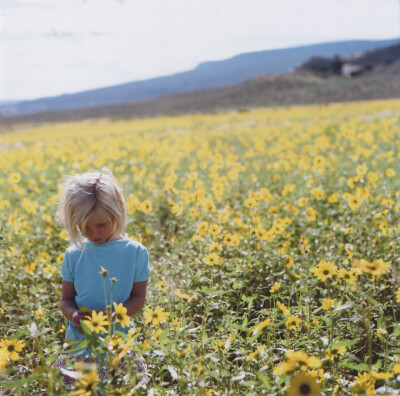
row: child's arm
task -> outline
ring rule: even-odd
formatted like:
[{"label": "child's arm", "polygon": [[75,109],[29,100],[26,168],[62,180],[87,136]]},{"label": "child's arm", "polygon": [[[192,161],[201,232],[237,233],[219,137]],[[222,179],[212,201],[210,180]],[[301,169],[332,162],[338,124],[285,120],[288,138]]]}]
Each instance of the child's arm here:
[{"label": "child's arm", "polygon": [[69,282],[62,280],[62,291],[61,306],[61,310],[66,318],[73,322],[73,327],[79,331],[79,332],[83,333],[82,328],[80,324],[80,321],[85,319],[85,314],[79,310],[75,302],[75,297],[76,293],[73,282]]},{"label": "child's arm", "polygon": [[130,298],[123,304],[127,309],[127,315],[130,316],[134,315],[136,313],[141,310],[144,304],[146,295],[146,290],[147,282],[145,281],[143,282],[137,282],[133,284],[132,291],[131,290]]}]

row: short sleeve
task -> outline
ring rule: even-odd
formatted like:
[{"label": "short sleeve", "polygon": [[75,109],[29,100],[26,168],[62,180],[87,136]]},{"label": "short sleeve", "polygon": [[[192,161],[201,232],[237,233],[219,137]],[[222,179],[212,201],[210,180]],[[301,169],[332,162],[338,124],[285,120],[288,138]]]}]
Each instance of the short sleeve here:
[{"label": "short sleeve", "polygon": [[147,249],[143,246],[142,245],[139,249],[136,259],[134,277],[134,283],[139,282],[148,281],[149,279],[150,272],[149,265],[149,257]]},{"label": "short sleeve", "polygon": [[62,279],[68,282],[74,283],[74,277],[72,273],[70,265],[69,254],[68,249],[65,253],[62,264],[61,269],[61,271]]}]

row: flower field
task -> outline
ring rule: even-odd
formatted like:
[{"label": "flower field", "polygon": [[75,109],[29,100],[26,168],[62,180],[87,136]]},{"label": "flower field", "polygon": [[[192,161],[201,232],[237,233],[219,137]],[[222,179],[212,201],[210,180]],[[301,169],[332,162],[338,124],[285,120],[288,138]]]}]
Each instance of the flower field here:
[{"label": "flower field", "polygon": [[[127,120],[91,120],[73,123],[16,125],[0,134],[0,324],[0,389],[6,394],[130,395],[134,394],[197,395],[327,395],[400,394],[400,100],[241,111],[217,114]],[[55,219],[59,185],[64,176],[104,167],[109,167],[124,190],[128,212],[127,235],[142,242],[149,249],[151,274],[145,308],[134,317],[136,334],[107,336],[111,317],[89,314],[85,328],[87,342],[99,356],[107,350],[112,376],[99,378],[95,366],[79,364],[69,369],[75,381],[69,390],[64,389],[59,370],[51,366],[62,351],[66,324],[60,310],[61,283],[60,268],[65,249],[69,246],[66,232]],[[147,361],[147,373],[137,375],[132,350]],[[116,321],[126,321],[122,307],[117,308]]]}]

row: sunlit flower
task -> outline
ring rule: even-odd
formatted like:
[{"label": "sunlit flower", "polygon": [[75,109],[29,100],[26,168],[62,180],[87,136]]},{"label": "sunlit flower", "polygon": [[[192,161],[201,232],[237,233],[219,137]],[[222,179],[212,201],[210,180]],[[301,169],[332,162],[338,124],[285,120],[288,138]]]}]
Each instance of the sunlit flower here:
[{"label": "sunlit flower", "polygon": [[143,316],[145,323],[151,323],[155,326],[157,326],[161,323],[166,323],[168,319],[169,313],[170,312],[165,312],[164,308],[160,307],[153,310],[149,308],[144,311]]},{"label": "sunlit flower", "polygon": [[337,273],[337,268],[335,264],[329,261],[327,261],[323,259],[317,265],[312,268],[312,272],[315,277],[316,277],[320,280],[325,281],[329,278],[330,278]]},{"label": "sunlit flower", "polygon": [[337,299],[324,299],[322,302],[322,308],[327,311],[331,311],[330,310],[331,307],[335,306],[336,300]]},{"label": "sunlit flower", "polygon": [[388,168],[385,173],[386,173],[386,176],[390,178],[394,177],[396,174],[395,170],[392,168]]},{"label": "sunlit flower", "polygon": [[108,326],[109,322],[106,315],[101,311],[98,314],[94,309],[91,313],[91,317],[90,318],[83,321],[89,328],[92,332],[98,333],[107,331],[106,326]]},{"label": "sunlit flower", "polygon": [[378,328],[376,331],[377,337],[382,339],[386,334],[387,336],[387,332],[386,328]]},{"label": "sunlit flower", "polygon": [[0,349],[0,372],[4,371],[5,368],[8,363],[7,355],[8,357],[8,355],[5,349],[1,348]]},{"label": "sunlit flower", "polygon": [[280,289],[281,283],[279,282],[275,282],[273,286],[270,288],[270,292],[273,293],[274,293]]},{"label": "sunlit flower", "polygon": [[0,343],[0,347],[3,352],[1,353],[4,353],[14,361],[18,361],[20,358],[19,354],[25,346],[25,344],[23,341],[15,339],[10,339],[8,340],[1,340]]},{"label": "sunlit flower", "polygon": [[352,267],[349,271],[343,268],[338,270],[338,276],[343,279],[346,283],[352,284],[357,280],[358,276],[358,275],[357,271],[353,268]]},{"label": "sunlit flower", "polygon": [[72,396],[90,396],[92,395],[97,383],[99,382],[99,377],[97,373],[95,366],[92,369],[79,372],[80,377],[75,384],[76,390],[69,393]]},{"label": "sunlit flower", "polygon": [[369,374],[365,372],[363,374],[359,373],[357,378],[352,385],[351,389],[352,393],[356,395],[360,395],[364,394],[371,395],[375,394],[375,379]]},{"label": "sunlit flower", "polygon": [[279,301],[277,301],[276,304],[278,308],[282,313],[282,314],[286,316],[290,314],[290,310],[286,307],[287,306]]},{"label": "sunlit flower", "polygon": [[288,318],[286,322],[286,327],[291,330],[294,330],[300,327],[301,320],[297,315],[293,315]]},{"label": "sunlit flower", "polygon": [[329,360],[332,360],[340,356],[342,356],[346,353],[347,349],[347,348],[343,346],[344,347],[340,347],[333,349],[326,349],[325,352],[325,358]]},{"label": "sunlit flower", "polygon": [[390,267],[390,264],[386,262],[382,259],[376,259],[371,262],[366,261],[368,260],[363,259],[359,259],[354,261],[353,265],[357,268],[361,270],[362,272],[371,274],[374,276],[378,277],[384,274],[389,271]]},{"label": "sunlit flower", "polygon": [[204,262],[210,266],[212,266],[221,264],[222,261],[220,257],[215,253],[207,253],[204,258]]},{"label": "sunlit flower", "polygon": [[266,327],[270,324],[272,318],[268,317],[263,321],[258,324],[259,325],[254,326],[250,332],[251,334],[255,335],[256,333],[260,332]]},{"label": "sunlit flower", "polygon": [[290,379],[290,386],[286,390],[287,395],[296,396],[300,396],[304,395],[313,396],[321,395],[322,388],[319,382],[311,375],[303,372],[299,372]]},{"label": "sunlit flower", "polygon": [[151,212],[152,208],[152,203],[148,200],[143,201],[140,205],[140,210],[141,210],[146,213],[147,213]]},{"label": "sunlit flower", "polygon": [[264,346],[260,346],[258,349],[251,353],[247,356],[246,361],[248,361],[252,360],[257,356],[264,350]]},{"label": "sunlit flower", "polygon": [[122,327],[129,327],[131,323],[130,317],[127,314],[127,308],[123,306],[122,302],[119,304],[113,303],[114,309],[114,317],[117,322],[117,323],[121,324]]}]

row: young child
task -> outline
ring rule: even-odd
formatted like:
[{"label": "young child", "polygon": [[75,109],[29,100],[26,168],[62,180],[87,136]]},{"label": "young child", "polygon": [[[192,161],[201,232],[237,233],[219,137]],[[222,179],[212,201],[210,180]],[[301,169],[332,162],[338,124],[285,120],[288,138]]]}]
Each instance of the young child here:
[{"label": "young child", "polygon": [[[149,276],[148,251],[141,243],[123,236],[127,218],[125,202],[121,189],[116,183],[111,172],[104,168],[100,170],[74,176],[69,176],[64,183],[59,203],[58,216],[63,222],[69,234],[71,245],[66,251],[61,267],[62,287],[61,310],[69,322],[65,337],[67,341],[79,342],[85,338],[80,322],[87,317],[83,311],[90,310],[106,312],[106,299],[108,305],[122,303],[127,310],[127,315],[131,316],[140,311],[144,304],[146,295],[146,287]],[[88,359],[88,349],[82,349],[72,356],[79,361]],[[54,366],[66,368],[65,357],[60,357]],[[145,362],[141,361],[138,365],[138,372],[145,370]],[[120,327],[116,329],[127,333],[133,326]],[[104,378],[108,371],[108,364],[99,375]],[[63,379],[65,383],[71,383],[72,379],[64,375]],[[104,291],[103,274],[107,274]]]}]

